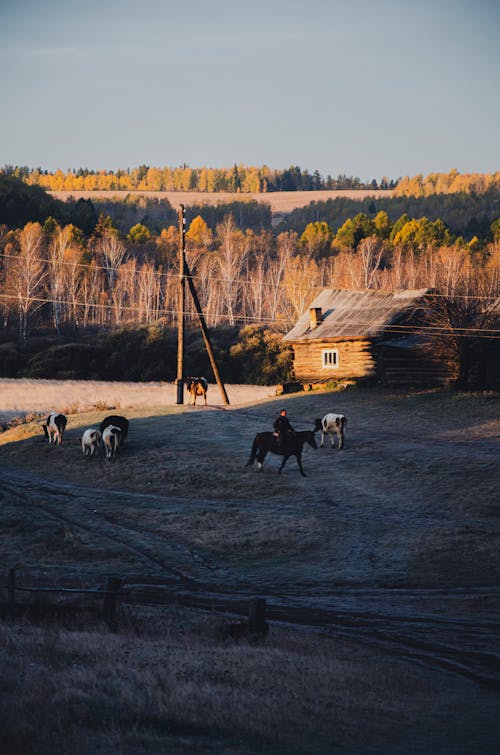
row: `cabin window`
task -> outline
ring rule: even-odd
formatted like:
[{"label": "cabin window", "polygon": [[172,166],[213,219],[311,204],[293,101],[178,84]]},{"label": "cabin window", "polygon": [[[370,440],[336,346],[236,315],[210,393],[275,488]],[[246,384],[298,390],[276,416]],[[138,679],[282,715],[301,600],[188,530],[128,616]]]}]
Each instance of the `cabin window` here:
[{"label": "cabin window", "polygon": [[337,349],[324,349],[322,352],[322,367],[325,369],[339,368],[339,353]]}]

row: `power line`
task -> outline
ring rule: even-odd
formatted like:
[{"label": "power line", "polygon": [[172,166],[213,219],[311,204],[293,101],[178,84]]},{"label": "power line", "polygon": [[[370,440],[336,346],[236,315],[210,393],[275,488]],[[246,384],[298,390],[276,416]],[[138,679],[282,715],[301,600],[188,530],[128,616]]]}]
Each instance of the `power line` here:
[{"label": "power line", "polygon": [[[390,324],[380,328],[382,332],[390,332],[404,334],[439,335],[447,335],[459,337],[468,337],[494,339],[500,339],[500,329],[486,328],[479,328],[441,325],[406,325]],[[44,304],[55,304],[92,310],[116,310],[141,313],[148,312],[157,317],[170,315],[177,316],[177,309],[164,308],[155,306],[147,307],[140,307],[122,304],[111,303],[82,302],[73,300],[55,299],[43,297],[21,297],[33,302]],[[288,316],[274,319],[238,314],[221,313],[217,312],[210,315],[212,319],[268,325],[274,324],[291,326],[298,322]],[[19,302],[19,296],[0,293],[0,299],[7,299]],[[194,310],[186,310],[182,313],[187,316],[194,317]],[[335,337],[342,340],[342,335]],[[352,336],[345,335],[346,338],[352,338]]]},{"label": "power line", "polygon": [[[422,294],[420,298],[468,299],[475,300],[483,300],[492,302],[500,297],[500,291],[490,294],[468,294],[428,292]],[[55,264],[81,268],[88,270],[102,270],[108,272],[118,272],[128,262],[123,262],[118,268],[110,265],[97,265],[93,263],[79,263],[66,260],[57,260]],[[243,277],[226,278],[210,276],[208,281],[211,282],[255,288],[255,284]],[[178,280],[178,272],[164,272],[154,268],[153,273],[156,278]],[[258,282],[259,287],[276,289],[283,276],[275,283]],[[188,277],[194,281],[206,281],[206,276],[198,275],[191,273]],[[376,293],[394,294],[395,290],[385,289],[367,289]],[[20,260],[19,255],[13,255],[3,252],[0,256],[5,259]],[[48,265],[54,265],[54,260],[43,258],[36,258],[36,262],[42,262]],[[292,290],[304,290],[303,286],[295,285],[287,283],[287,289]],[[324,290],[327,286],[312,283],[309,288],[317,290]],[[138,277],[142,274],[140,269],[134,272],[132,277]],[[350,291],[352,289],[330,286],[338,290]]]}]

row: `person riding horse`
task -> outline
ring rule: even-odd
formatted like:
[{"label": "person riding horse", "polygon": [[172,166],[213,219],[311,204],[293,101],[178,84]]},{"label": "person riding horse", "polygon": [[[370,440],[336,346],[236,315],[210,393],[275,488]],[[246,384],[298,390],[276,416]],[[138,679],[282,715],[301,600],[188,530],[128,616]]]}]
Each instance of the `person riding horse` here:
[{"label": "person riding horse", "polygon": [[295,431],[288,418],[286,409],[282,409],[273,424],[274,430],[274,434],[277,444],[280,448],[284,448],[295,435]]}]

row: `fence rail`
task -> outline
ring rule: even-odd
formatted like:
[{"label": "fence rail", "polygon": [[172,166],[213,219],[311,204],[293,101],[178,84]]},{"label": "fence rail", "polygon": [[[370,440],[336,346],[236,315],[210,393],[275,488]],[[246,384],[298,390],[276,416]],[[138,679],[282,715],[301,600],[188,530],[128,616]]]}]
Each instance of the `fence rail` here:
[{"label": "fence rail", "polygon": [[[123,601],[128,604],[140,606],[149,605],[163,606],[167,605],[173,601],[151,599],[154,595],[155,587],[160,589],[165,596],[165,585],[147,585],[148,598],[133,595],[133,589],[123,589],[123,580],[114,576],[106,576],[105,588],[97,588],[45,586],[18,584],[16,577],[16,571],[13,567],[8,570],[6,583],[0,587],[7,590],[7,616],[12,620],[32,604],[21,604],[17,598],[17,593],[50,593],[80,595],[87,595],[102,599],[101,610],[101,616],[115,629],[117,625],[117,614],[119,601]],[[262,598],[250,598],[248,602],[248,621],[230,625],[228,629],[229,635],[235,637],[252,636],[256,637],[266,635],[270,629],[266,621],[266,601]],[[188,604],[179,596],[179,602],[194,608],[203,608],[205,611],[210,604],[210,595],[202,595],[197,603],[191,598]],[[55,606],[46,606],[46,610],[55,609]],[[237,609],[236,614],[241,614]]]}]

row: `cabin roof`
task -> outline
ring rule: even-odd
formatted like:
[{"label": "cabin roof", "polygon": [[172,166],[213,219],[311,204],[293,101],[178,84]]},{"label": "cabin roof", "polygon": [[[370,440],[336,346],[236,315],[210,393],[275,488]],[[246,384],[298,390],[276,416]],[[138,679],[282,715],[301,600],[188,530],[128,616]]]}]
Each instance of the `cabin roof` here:
[{"label": "cabin roof", "polygon": [[[421,305],[421,298],[429,289],[410,290],[393,292],[324,289],[312,302],[293,328],[284,336],[283,340],[289,342],[347,338],[376,337],[383,333],[386,328],[400,319],[403,315],[416,309]],[[320,308],[322,312],[322,321],[315,327],[311,328],[309,308]]]}]

